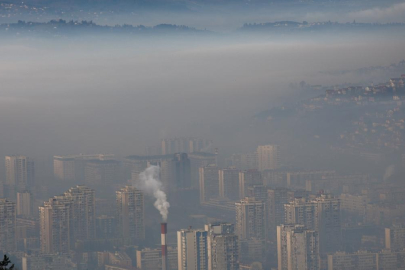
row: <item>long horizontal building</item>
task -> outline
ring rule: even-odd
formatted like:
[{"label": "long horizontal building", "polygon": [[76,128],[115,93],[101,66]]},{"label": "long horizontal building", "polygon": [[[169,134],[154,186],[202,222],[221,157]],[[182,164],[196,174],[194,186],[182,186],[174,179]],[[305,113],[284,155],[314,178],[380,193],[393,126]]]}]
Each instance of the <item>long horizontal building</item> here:
[{"label": "long horizontal building", "polygon": [[401,251],[395,252],[387,250],[382,251],[377,253],[373,253],[364,251],[360,251],[356,253],[351,253],[339,252],[327,255],[328,270],[400,270],[405,269],[405,250]]}]

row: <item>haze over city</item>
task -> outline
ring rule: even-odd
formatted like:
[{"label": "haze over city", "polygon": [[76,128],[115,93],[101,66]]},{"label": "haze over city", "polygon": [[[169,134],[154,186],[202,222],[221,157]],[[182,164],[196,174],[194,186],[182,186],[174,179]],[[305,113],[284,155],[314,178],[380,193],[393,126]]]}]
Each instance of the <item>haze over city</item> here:
[{"label": "haze over city", "polygon": [[113,1],[9,0],[0,2],[0,154],[5,159],[0,165],[0,254],[7,269],[32,270],[36,269],[109,270],[290,270],[294,269],[335,270],[366,269],[405,270],[405,19],[404,1],[358,0],[299,1],[295,0],[214,1],[119,0]]}]

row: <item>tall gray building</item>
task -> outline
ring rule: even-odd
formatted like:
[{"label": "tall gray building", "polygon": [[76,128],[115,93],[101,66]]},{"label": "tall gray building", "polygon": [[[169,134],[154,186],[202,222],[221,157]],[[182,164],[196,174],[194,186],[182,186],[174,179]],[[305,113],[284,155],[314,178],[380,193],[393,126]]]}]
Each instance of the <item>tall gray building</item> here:
[{"label": "tall gray building", "polygon": [[16,206],[14,202],[9,201],[5,199],[0,199],[0,251],[6,252],[15,251],[16,249]]},{"label": "tall gray building", "polygon": [[191,229],[184,229],[177,232],[178,261],[178,270],[208,270],[208,232],[204,230],[199,229],[195,230],[190,228]]},{"label": "tall gray building", "polygon": [[134,244],[145,239],[144,211],[144,197],[142,192],[134,187],[127,186],[116,192],[117,218],[118,230],[125,243],[130,244]]},{"label": "tall gray building", "polygon": [[51,198],[45,202],[43,206],[39,207],[40,215],[40,238],[41,250],[43,254],[68,253],[78,240],[91,240],[95,238],[95,199],[94,190],[84,186],[77,186],[70,189],[62,195]]},{"label": "tall gray building", "polygon": [[266,239],[266,221],[265,204],[263,201],[259,201],[254,198],[247,197],[235,203],[236,211],[236,233],[240,240],[244,240],[253,238],[260,239]]},{"label": "tall gray building", "polygon": [[6,178],[5,185],[7,196],[12,197],[10,198],[15,198],[16,192],[21,191],[30,190],[30,188],[34,186],[35,173],[33,160],[25,156],[5,156],[5,162]]},{"label": "tall gray building", "polygon": [[340,200],[330,195],[322,195],[313,200],[307,201],[305,198],[301,199],[296,199],[292,202],[285,205],[285,224],[296,224],[303,225],[310,230],[315,230],[319,232],[320,249],[322,253],[334,252],[340,250],[341,246],[341,230],[340,207]]},{"label": "tall gray building", "polygon": [[225,223],[218,223],[214,224],[209,224],[205,226],[205,229],[208,233],[208,270],[239,270],[239,251],[238,238],[235,233],[233,224]]},{"label": "tall gray building", "polygon": [[318,232],[312,230],[308,230],[302,225],[281,225],[277,227],[277,248],[278,266],[278,270],[316,270],[320,269],[319,242]]},{"label": "tall gray building", "polygon": [[219,194],[221,198],[226,198],[235,201],[239,200],[239,170],[231,167],[231,168],[224,169],[220,169],[219,172]]},{"label": "tall gray building", "polygon": [[200,169],[200,182],[199,180],[200,188],[200,202],[202,203],[207,201],[212,198],[218,198],[219,194],[219,170],[217,166],[215,165],[208,165],[210,166],[202,167]]},{"label": "tall gray building", "polygon": [[248,188],[255,185],[263,185],[262,177],[260,171],[253,169],[252,170],[248,170],[239,172],[239,198],[242,199],[248,196]]}]

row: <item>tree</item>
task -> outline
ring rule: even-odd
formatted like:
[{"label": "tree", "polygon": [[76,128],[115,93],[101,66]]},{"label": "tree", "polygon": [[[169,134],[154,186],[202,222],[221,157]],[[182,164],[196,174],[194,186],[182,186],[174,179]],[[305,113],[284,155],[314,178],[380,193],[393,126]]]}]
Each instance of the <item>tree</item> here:
[{"label": "tree", "polygon": [[12,263],[11,262],[8,256],[6,255],[4,255],[3,261],[0,262],[0,270],[13,270],[14,268],[14,264],[12,264],[9,268],[8,265]]}]

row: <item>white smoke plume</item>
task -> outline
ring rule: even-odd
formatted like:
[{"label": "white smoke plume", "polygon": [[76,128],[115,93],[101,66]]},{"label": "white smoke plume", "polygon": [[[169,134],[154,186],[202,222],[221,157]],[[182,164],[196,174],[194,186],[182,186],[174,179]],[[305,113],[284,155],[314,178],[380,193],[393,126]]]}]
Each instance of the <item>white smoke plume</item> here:
[{"label": "white smoke plume", "polygon": [[395,170],[395,166],[393,165],[392,165],[388,167],[385,171],[383,178],[384,181],[386,181],[393,175]]},{"label": "white smoke plume", "polygon": [[167,202],[167,198],[166,194],[162,189],[162,183],[159,178],[160,167],[156,166],[150,166],[141,173],[139,175],[139,181],[135,184],[136,188],[141,190],[147,194],[156,198],[154,205],[159,211],[162,217],[163,221],[167,221],[168,213],[168,209],[170,206],[169,202]]}]

